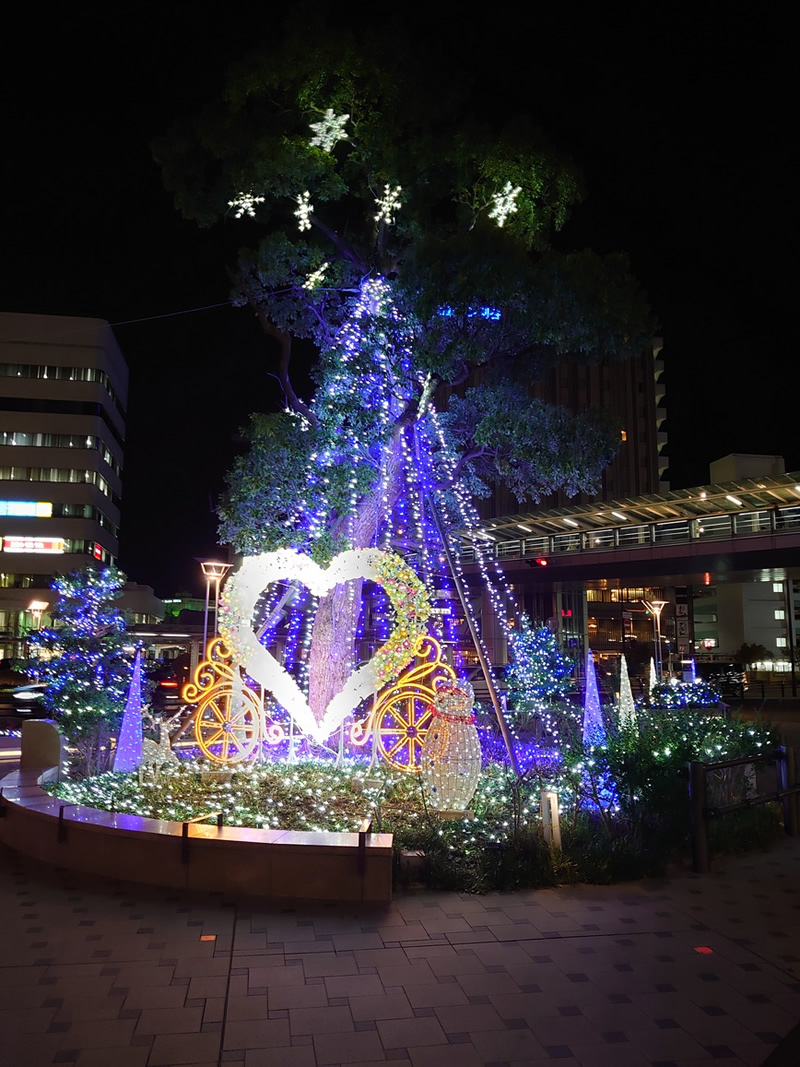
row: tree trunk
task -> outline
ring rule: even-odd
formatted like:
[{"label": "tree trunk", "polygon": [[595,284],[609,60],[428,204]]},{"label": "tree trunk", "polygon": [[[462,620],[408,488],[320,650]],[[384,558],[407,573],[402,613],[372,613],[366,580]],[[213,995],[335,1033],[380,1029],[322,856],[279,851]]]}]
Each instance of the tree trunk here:
[{"label": "tree trunk", "polygon": [[[363,578],[339,585],[320,600],[313,625],[309,657],[309,705],[316,720],[320,722],[331,699],[343,689],[351,673],[358,665],[353,660],[355,633],[361,606]],[[400,427],[386,447],[384,474],[385,489],[379,484],[359,502],[354,518],[350,540],[354,548],[365,548],[373,546],[386,509],[391,510],[399,497],[403,482],[403,465]]]}]

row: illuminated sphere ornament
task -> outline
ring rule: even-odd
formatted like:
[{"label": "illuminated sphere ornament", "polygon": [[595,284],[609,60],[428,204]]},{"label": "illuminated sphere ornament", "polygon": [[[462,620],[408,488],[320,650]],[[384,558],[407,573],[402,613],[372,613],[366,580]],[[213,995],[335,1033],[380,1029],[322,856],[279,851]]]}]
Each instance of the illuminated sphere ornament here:
[{"label": "illuminated sphere ornament", "polygon": [[446,680],[438,685],[431,721],[424,742],[421,759],[422,773],[429,802],[440,814],[455,816],[465,812],[476,790],[481,770],[481,752],[473,711],[474,695],[472,686],[464,680]]}]

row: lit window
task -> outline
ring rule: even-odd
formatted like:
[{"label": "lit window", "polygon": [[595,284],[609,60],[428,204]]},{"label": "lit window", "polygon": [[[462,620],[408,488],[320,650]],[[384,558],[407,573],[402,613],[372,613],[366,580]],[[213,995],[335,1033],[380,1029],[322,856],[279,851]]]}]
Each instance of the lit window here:
[{"label": "lit window", "polygon": [[781,621],[785,620],[785,609],[775,609],[774,616],[775,620]]},{"label": "lit window", "polygon": [[774,593],[783,593],[783,583],[779,582],[773,582],[772,587]]},{"label": "lit window", "polygon": [[628,441],[627,440],[627,431],[625,430],[621,430],[621,440],[624,442]]},{"label": "lit window", "polygon": [[779,648],[783,648],[787,647],[787,637],[777,637],[776,640],[776,646]]}]

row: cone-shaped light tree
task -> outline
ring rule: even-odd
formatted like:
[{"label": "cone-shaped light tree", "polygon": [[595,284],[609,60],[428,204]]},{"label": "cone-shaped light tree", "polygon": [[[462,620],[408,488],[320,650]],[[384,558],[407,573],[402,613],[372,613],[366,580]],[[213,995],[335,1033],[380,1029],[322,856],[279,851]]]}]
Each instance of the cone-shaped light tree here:
[{"label": "cone-shaped light tree", "polygon": [[632,691],[626,658],[623,654],[620,659],[620,671],[619,712],[618,722],[621,729],[633,732],[638,732],[638,723],[635,704]]},{"label": "cone-shaped light tree", "polygon": [[140,649],[136,655],[113,761],[113,770],[120,773],[132,771],[139,767],[142,761],[143,745],[143,708],[142,685],[142,653]]},{"label": "cone-shaped light tree", "polygon": [[564,696],[568,688],[569,681],[574,665],[562,652],[556,637],[546,625],[533,625],[527,615],[522,614],[519,625],[510,633],[511,660],[506,673],[510,706],[516,710],[530,710],[542,703]]},{"label": "cone-shaped light tree", "polygon": [[130,684],[133,665],[124,650],[124,617],[114,602],[120,595],[126,577],[114,567],[88,567],[55,580],[52,587],[59,596],[51,611],[52,626],[31,635],[28,674],[44,684],[43,705],[58,723],[72,750],[71,768],[81,777],[108,770],[111,757],[110,740],[118,732]]},{"label": "cone-shaped light tree", "polygon": [[[342,548],[377,546],[397,515],[411,465],[424,480],[421,508],[437,504],[447,519],[446,500],[486,493],[490,483],[502,478],[522,502],[564,487],[570,492],[595,490],[620,434],[601,411],[575,415],[536,399],[530,385],[558,359],[591,360],[622,358],[642,350],[652,333],[648,307],[622,255],[559,249],[553,239],[582,193],[576,170],[525,117],[488,108],[478,79],[445,50],[429,53],[420,35],[404,40],[401,26],[351,32],[315,21],[306,8],[273,45],[233,69],[222,98],[157,141],[153,149],[180,211],[204,225],[238,229],[243,250],[229,267],[235,301],[256,315],[265,335],[265,372],[278,377],[286,403],[281,413],[253,415],[248,450],[234,465],[220,510],[220,537],[245,555],[294,546],[324,562]],[[359,589],[320,597],[307,660],[311,704],[318,716],[353,659],[336,645],[354,638]],[[293,377],[299,340],[312,343],[318,355],[311,388],[300,389]]]},{"label": "cone-shaped light tree", "polygon": [[605,741],[605,727],[603,722],[601,705],[593,655],[591,651],[587,649],[586,658],[586,685],[584,699],[584,708],[582,738],[584,746],[599,745]]}]

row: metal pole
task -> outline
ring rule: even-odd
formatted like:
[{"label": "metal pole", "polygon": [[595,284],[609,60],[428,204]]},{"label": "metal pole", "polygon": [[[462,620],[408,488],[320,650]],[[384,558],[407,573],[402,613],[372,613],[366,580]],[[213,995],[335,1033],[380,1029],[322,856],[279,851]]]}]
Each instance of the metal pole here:
[{"label": "metal pole", "polygon": [[488,663],[480,640],[473,623],[472,613],[454,563],[447,538],[435,503],[429,495],[427,499],[433,519],[440,537],[447,562],[460,601],[486,684],[508,755],[510,764],[516,776],[520,774],[519,768],[511,737],[507,727]]},{"label": "metal pole", "polygon": [[793,747],[781,745],[778,749],[778,757],[776,764],[779,791],[787,793],[782,799],[785,833],[790,836],[797,836],[800,831],[800,818],[798,810],[798,794],[794,792],[788,792],[796,783],[796,774],[795,755]]},{"label": "metal pole", "polygon": [[696,873],[709,873],[710,867],[708,828],[706,813],[707,803],[707,791],[706,768],[704,763],[697,761],[690,761],[689,767],[690,816],[691,822],[693,868]]},{"label": "metal pole", "polygon": [[214,578],[215,584],[214,613],[214,627],[212,636],[216,637],[218,634],[218,611],[220,587],[220,583],[221,579],[219,575]]},{"label": "metal pole", "polygon": [[661,644],[660,617],[660,611],[654,617],[656,640],[656,664],[659,683],[663,680],[663,664]]},{"label": "metal pole", "polygon": [[791,594],[790,580],[786,579],[783,584],[784,588],[785,617],[787,621],[787,626],[789,657],[791,672],[791,681],[792,697],[797,697],[796,644],[795,628],[793,622],[793,604]]},{"label": "metal pole", "polygon": [[210,578],[206,577],[205,607],[204,616],[203,646],[201,652],[201,658],[205,658],[208,641],[208,622],[210,599]]}]

